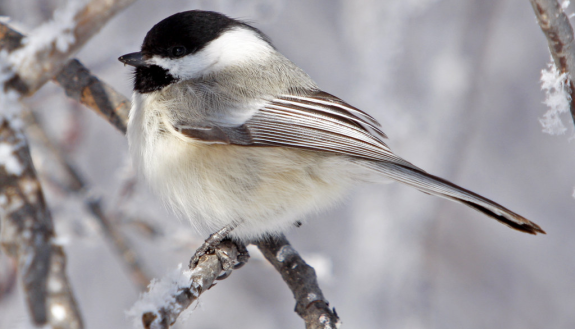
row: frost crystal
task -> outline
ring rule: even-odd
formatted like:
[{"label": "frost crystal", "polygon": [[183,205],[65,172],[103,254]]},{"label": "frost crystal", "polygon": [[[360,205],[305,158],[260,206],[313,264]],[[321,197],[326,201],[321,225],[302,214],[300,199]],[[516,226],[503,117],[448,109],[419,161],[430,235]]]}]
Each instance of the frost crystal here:
[{"label": "frost crystal", "polygon": [[81,10],[85,8],[87,0],[71,0],[61,9],[57,9],[54,13],[53,19],[31,31],[27,37],[21,41],[25,46],[13,52],[10,56],[10,61],[14,66],[19,67],[19,71],[30,70],[30,72],[41,71],[41,63],[35,58],[36,54],[53,47],[63,54],[68,51],[69,46],[75,43],[74,29],[77,25],[76,21],[76,17]]},{"label": "frost crystal", "polygon": [[0,143],[0,167],[4,167],[4,169],[9,175],[13,175],[18,176],[22,174],[24,167],[17,157],[13,154],[16,150],[13,145],[6,143]]},{"label": "frost crystal", "polygon": [[182,264],[179,264],[177,268],[160,279],[153,279],[148,287],[148,291],[140,296],[139,300],[135,303],[131,309],[126,312],[126,315],[133,318],[135,327],[141,327],[142,322],[141,318],[144,313],[151,312],[156,312],[163,308],[169,309],[180,306],[175,303],[175,298],[182,290],[190,287],[191,270],[182,270]]},{"label": "frost crystal", "polygon": [[547,69],[542,69],[541,80],[541,89],[546,93],[546,98],[544,102],[549,108],[542,118],[539,120],[543,127],[543,132],[553,135],[557,135],[565,133],[567,129],[561,120],[560,114],[569,112],[571,98],[569,94],[569,87],[567,73],[560,73],[554,64],[549,64]]},{"label": "frost crystal", "polygon": [[[21,107],[19,101],[19,95],[13,90],[2,92],[0,92],[0,123],[4,120],[8,121],[13,129],[18,131],[24,127],[24,123],[20,118]],[[4,83],[13,77],[14,74],[11,66],[8,62],[8,58],[9,54],[4,50],[0,52],[0,86],[3,90]]]}]

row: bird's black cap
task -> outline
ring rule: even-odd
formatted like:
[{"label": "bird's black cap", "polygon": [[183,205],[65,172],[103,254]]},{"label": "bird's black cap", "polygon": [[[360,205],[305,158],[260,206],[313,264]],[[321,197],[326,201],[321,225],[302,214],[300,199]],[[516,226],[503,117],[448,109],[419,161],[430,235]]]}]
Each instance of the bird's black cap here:
[{"label": "bird's black cap", "polygon": [[141,93],[147,93],[159,90],[177,81],[168,71],[156,65],[148,65],[145,61],[155,55],[167,58],[176,58],[196,53],[225,32],[235,27],[244,27],[256,32],[260,37],[271,45],[270,40],[259,30],[247,24],[222,14],[211,11],[191,10],[171,15],[154,26],[146,35],[140,52],[124,55],[117,59],[124,63],[136,67],[134,74],[134,90]]},{"label": "bird's black cap", "polygon": [[[166,18],[154,26],[147,34],[142,45],[141,51],[144,57],[159,55],[163,57],[178,57],[199,51],[216,38],[229,29],[240,26],[251,29],[256,32],[265,40],[270,42],[260,31],[240,21],[228,17],[220,13],[209,11],[192,10],[175,14]],[[174,56],[173,51],[174,47],[185,47],[185,53]]]},{"label": "bird's black cap", "polygon": [[243,22],[228,17],[220,13],[208,11],[193,10],[175,14],[166,18],[155,25],[147,34],[141,47],[141,52],[124,55],[118,59],[122,62],[136,67],[135,73],[134,90],[143,93],[153,92],[177,81],[168,71],[158,66],[146,64],[145,60],[156,55],[167,58],[176,58],[196,53],[225,32],[235,27],[241,27],[250,29],[271,45],[269,39],[259,30]]}]

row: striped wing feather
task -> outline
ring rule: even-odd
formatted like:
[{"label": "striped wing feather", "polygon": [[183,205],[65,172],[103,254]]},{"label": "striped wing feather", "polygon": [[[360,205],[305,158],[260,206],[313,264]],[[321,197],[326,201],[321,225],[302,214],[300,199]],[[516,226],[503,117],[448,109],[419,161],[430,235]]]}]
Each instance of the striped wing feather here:
[{"label": "striped wing feather", "polygon": [[349,156],[358,164],[401,182],[414,187],[425,193],[431,194],[459,202],[485,214],[510,227],[529,234],[546,233],[536,224],[492,201],[438,177],[429,174],[394,154],[382,140],[388,137],[381,131],[379,123],[371,116],[336,97],[320,90],[306,95],[285,95],[275,99],[262,108],[241,127],[203,127],[195,129],[188,127],[177,129],[189,137],[211,142],[251,146],[273,146],[290,147],[325,152],[330,152]]}]

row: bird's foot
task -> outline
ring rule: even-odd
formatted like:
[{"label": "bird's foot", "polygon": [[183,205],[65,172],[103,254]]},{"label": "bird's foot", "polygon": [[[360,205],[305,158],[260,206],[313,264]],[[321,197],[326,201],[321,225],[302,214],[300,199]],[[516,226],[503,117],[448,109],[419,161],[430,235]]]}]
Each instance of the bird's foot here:
[{"label": "bird's foot", "polygon": [[[232,270],[241,268],[246,263],[249,258],[249,254],[246,247],[243,243],[238,241],[234,241],[230,239],[225,239],[225,241],[236,245],[237,253],[236,257],[231,257],[225,250],[218,248],[218,246],[215,247],[214,251],[218,258],[222,266],[223,273],[216,278],[216,280],[222,280],[228,277],[232,272]],[[224,243],[224,241],[221,242]]]},{"label": "bird's foot", "polygon": [[227,253],[217,248],[220,243],[226,239],[231,231],[238,225],[236,224],[229,224],[211,235],[196,251],[189,264],[189,268],[192,269],[196,267],[202,256],[209,254],[216,254],[222,265],[222,267],[225,272],[230,271],[234,268],[239,268],[250,258],[244,243],[231,241],[237,246],[238,252],[237,262],[228,256]]}]

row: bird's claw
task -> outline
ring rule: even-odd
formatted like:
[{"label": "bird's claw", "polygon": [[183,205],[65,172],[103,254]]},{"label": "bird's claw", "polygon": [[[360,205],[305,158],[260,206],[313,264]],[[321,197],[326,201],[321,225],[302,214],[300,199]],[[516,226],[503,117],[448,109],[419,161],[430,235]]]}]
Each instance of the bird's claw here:
[{"label": "bird's claw", "polygon": [[222,267],[223,273],[215,279],[222,280],[231,275],[232,270],[241,268],[249,259],[249,254],[245,245],[241,242],[231,241],[236,247],[238,253],[234,260],[224,249],[218,248],[223,241],[218,241],[214,242],[211,235],[196,251],[189,264],[190,268],[191,269],[195,268],[203,256],[207,254],[215,254],[220,262]]}]

